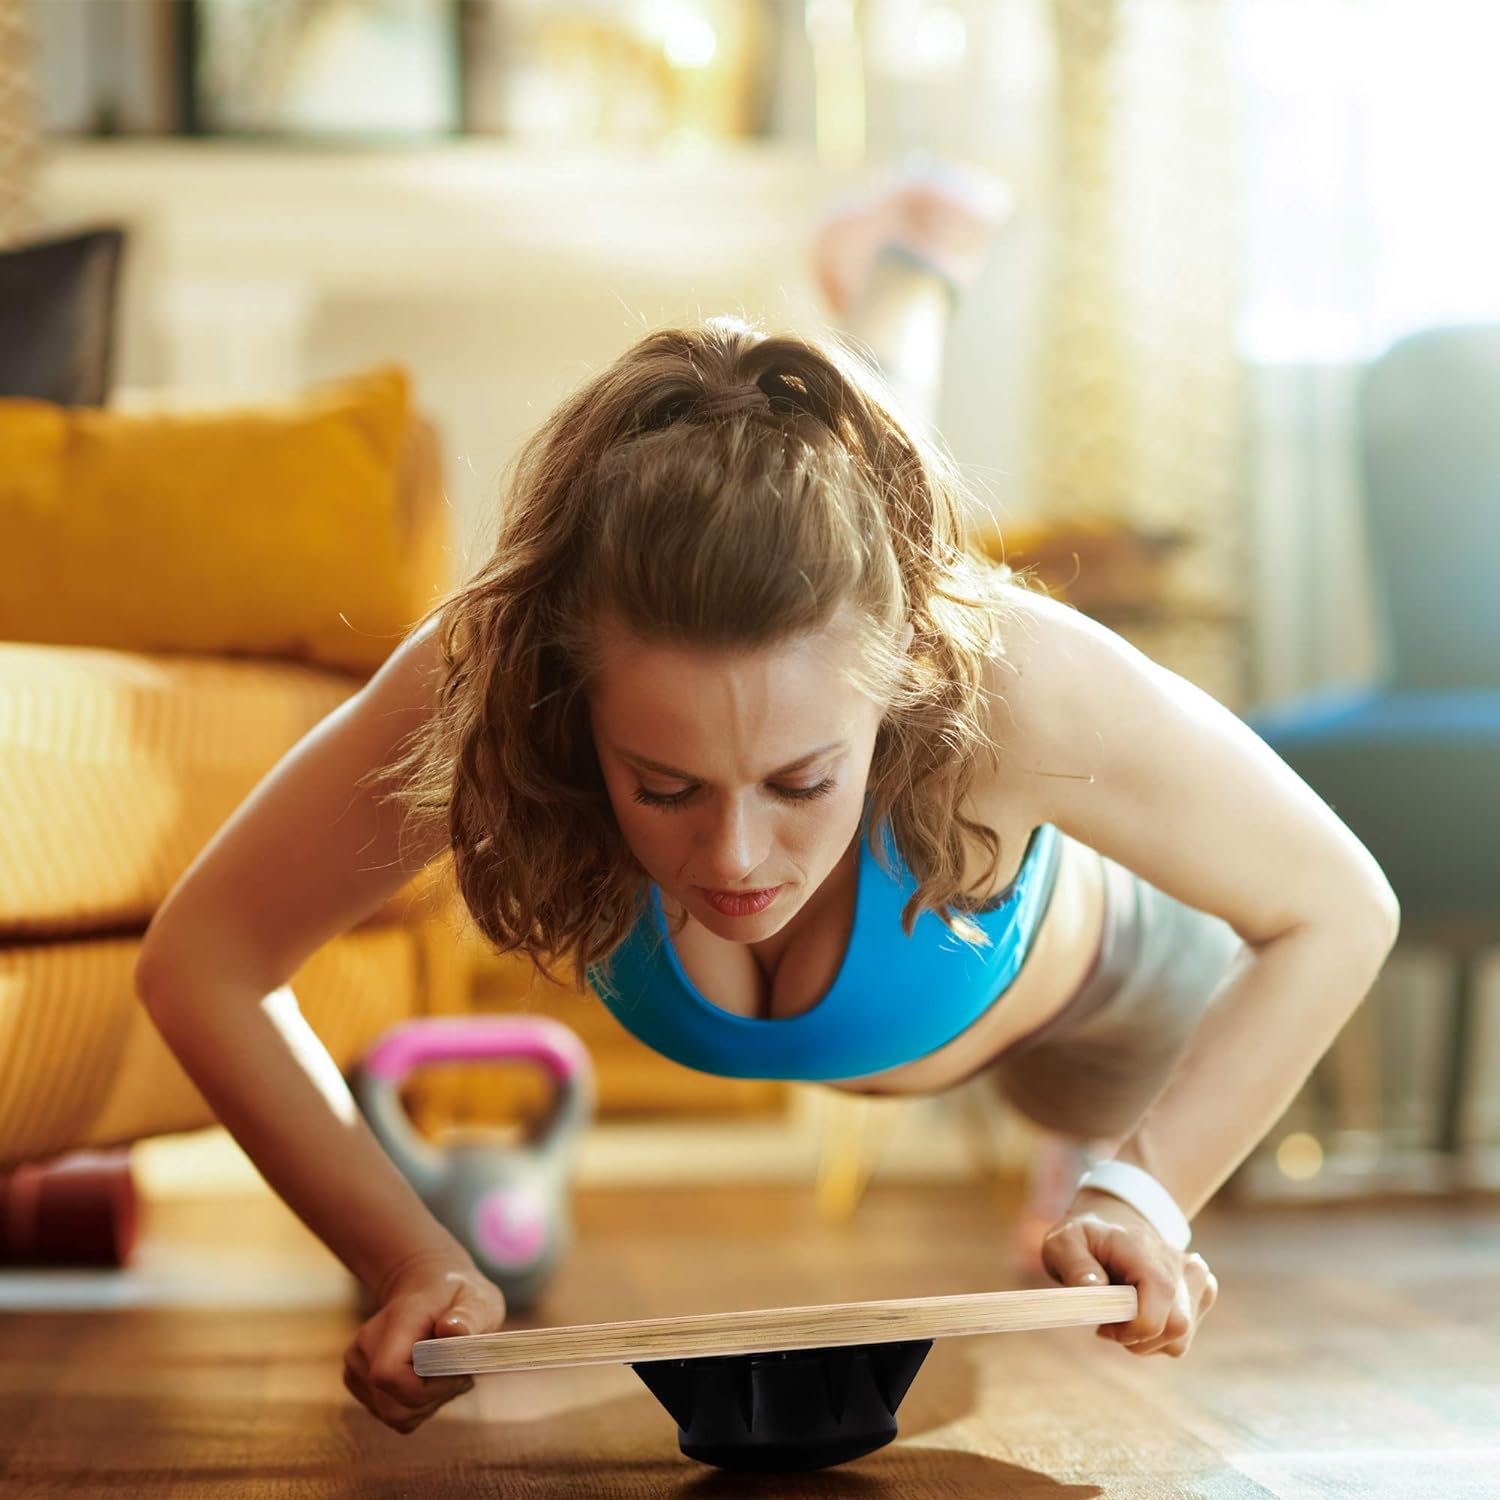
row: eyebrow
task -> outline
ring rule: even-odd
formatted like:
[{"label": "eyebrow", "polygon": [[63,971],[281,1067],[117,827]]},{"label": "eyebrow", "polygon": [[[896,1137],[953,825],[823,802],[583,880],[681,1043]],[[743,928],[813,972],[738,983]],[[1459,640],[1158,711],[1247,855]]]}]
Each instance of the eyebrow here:
[{"label": "eyebrow", "polygon": [[[651,759],[623,747],[615,746],[616,753],[639,766],[666,776],[686,781],[699,781],[705,779],[694,774]],[[840,740],[824,745],[769,773],[765,779],[773,779],[801,769],[834,749],[847,749],[847,741]]]}]

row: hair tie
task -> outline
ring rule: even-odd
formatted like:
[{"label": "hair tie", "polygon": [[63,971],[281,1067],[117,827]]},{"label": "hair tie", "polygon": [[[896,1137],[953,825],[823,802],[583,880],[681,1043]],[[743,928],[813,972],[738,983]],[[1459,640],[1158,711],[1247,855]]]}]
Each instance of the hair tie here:
[{"label": "hair tie", "polygon": [[701,400],[700,411],[712,416],[722,416],[757,407],[770,408],[770,398],[760,386],[752,382],[723,388],[709,393]]}]

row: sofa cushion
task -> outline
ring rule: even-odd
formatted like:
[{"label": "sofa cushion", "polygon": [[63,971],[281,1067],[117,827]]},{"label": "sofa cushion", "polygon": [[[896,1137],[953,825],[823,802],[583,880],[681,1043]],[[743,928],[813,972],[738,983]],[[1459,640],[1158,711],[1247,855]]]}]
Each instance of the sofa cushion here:
[{"label": "sofa cushion", "polygon": [[110,395],[119,266],[125,239],[123,230],[110,226],[5,249],[0,254],[0,395],[28,397],[65,406],[102,406]]},{"label": "sofa cushion", "polygon": [[[140,939],[117,938],[0,948],[0,1144],[0,1169],[67,1150],[112,1145],[145,1136],[199,1128],[213,1123],[214,1115],[173,1055],[133,991],[133,972]],[[422,1011],[423,986],[417,938],[408,928],[392,927],[340,935],[314,953],[290,982],[302,1012],[341,1070],[349,1071],[383,1030]]]},{"label": "sofa cushion", "polygon": [[179,874],[275,761],[359,685],[353,677],[293,664],[131,654],[97,649],[0,643],[0,944],[8,933],[47,936],[142,928]]},{"label": "sofa cushion", "polygon": [[0,399],[0,537],[0,638],[15,641],[292,659],[358,672],[375,669],[443,583],[426,575],[430,518],[420,516],[404,481],[414,439],[407,378],[399,368],[386,367],[282,401],[226,410],[72,410],[41,402]]}]

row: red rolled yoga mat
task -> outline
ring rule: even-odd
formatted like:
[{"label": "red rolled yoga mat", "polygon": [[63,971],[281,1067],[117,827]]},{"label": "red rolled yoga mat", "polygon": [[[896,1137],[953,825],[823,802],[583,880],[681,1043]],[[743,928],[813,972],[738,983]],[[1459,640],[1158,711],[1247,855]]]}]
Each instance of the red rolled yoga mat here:
[{"label": "red rolled yoga mat", "polygon": [[137,1236],[139,1203],[131,1172],[128,1146],[110,1150],[73,1152],[44,1162],[26,1163],[0,1173],[0,1263],[12,1265],[123,1267],[131,1255]]}]

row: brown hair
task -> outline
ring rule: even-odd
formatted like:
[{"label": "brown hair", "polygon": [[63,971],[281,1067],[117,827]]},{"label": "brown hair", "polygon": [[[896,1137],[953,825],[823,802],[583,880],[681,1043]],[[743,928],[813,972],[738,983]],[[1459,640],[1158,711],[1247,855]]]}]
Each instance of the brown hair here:
[{"label": "brown hair", "polygon": [[[871,834],[889,817],[897,849],[919,884],[902,915],[907,936],[922,909],[936,909],[952,931],[972,942],[988,942],[979,927],[947,907],[962,897],[963,835],[979,839],[998,868],[999,836],[957,811],[990,744],[983,687],[985,654],[999,650],[1006,582],[1025,580],[971,548],[964,533],[962,483],[951,457],[901,422],[875,372],[841,345],[784,333],[768,335],[737,317],[714,317],[699,326],[652,331],[562,402],[515,456],[493,551],[472,577],[433,607],[445,667],[436,709],[387,769],[410,825],[446,825],[460,894],[484,935],[501,951],[524,950],[539,969],[570,955],[579,989],[619,945],[644,907],[648,881],[613,819],[581,688],[597,668],[597,623],[607,616],[642,641],[749,650],[781,644],[852,614],[861,647],[857,687],[890,706],[877,732],[870,772]],[[906,653],[896,639],[908,619],[915,633]]]}]

